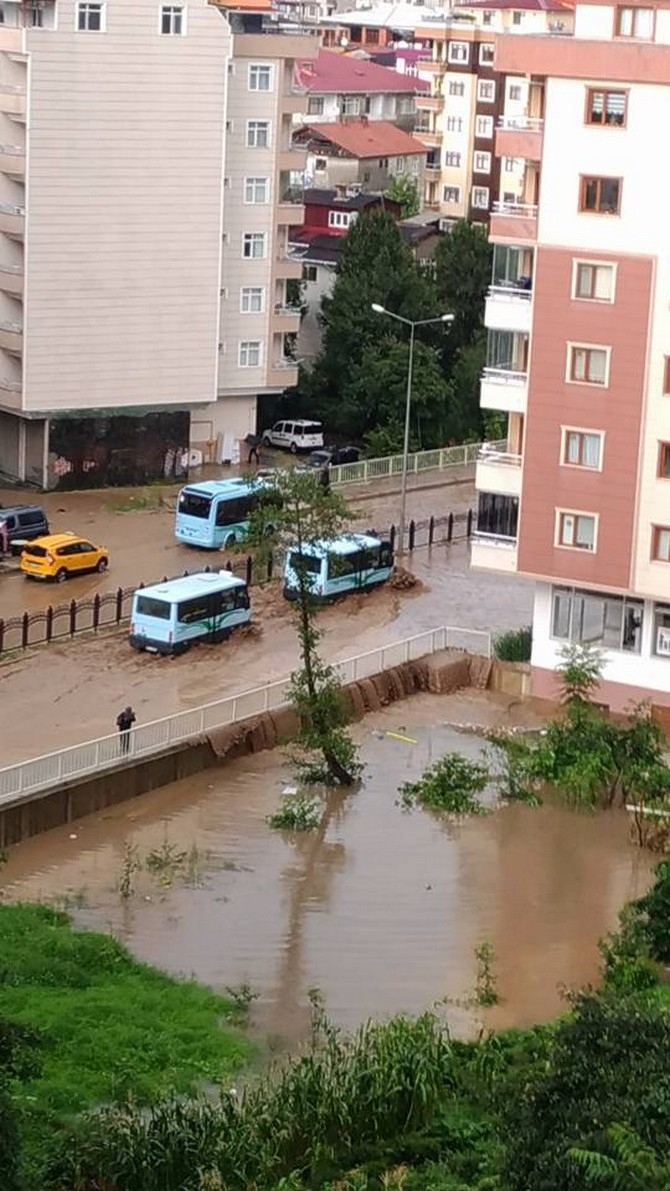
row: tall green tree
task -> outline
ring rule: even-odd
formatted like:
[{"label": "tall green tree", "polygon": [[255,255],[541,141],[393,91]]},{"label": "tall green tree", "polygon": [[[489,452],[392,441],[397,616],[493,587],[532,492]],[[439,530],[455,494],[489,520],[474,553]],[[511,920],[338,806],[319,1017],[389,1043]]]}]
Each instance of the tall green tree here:
[{"label": "tall green tree", "polygon": [[[409,356],[408,336],[402,342],[390,336],[379,345],[368,346],[342,394],[343,415],[357,421],[359,433],[368,434],[378,427],[399,427],[401,449],[406,403]],[[411,450],[444,445],[448,388],[442,369],[439,350],[417,339],[414,346],[410,442]]]},{"label": "tall green tree", "polygon": [[453,312],[455,317],[448,343],[448,349],[453,355],[459,348],[473,343],[483,326],[485,299],[491,281],[492,259],[492,250],[488,240],[486,230],[466,221],[459,221],[438,243],[435,255],[436,296],[442,310]]}]

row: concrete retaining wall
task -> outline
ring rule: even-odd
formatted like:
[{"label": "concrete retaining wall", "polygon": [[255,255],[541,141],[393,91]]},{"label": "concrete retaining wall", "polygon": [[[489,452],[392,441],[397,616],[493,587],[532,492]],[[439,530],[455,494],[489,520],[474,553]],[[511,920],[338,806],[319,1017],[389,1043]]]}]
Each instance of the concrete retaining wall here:
[{"label": "concrete retaining wall", "polygon": [[[287,741],[295,734],[298,724],[296,715],[287,708],[251,718],[212,732],[205,737],[196,738],[145,759],[132,759],[98,775],[91,775],[64,783],[56,790],[17,799],[0,808],[0,847],[4,847],[111,806],[240,757],[269,749]],[[347,686],[344,691],[354,719],[420,691],[447,693],[473,685],[483,690],[488,684],[492,664],[485,659],[446,652],[410,662]]]}]

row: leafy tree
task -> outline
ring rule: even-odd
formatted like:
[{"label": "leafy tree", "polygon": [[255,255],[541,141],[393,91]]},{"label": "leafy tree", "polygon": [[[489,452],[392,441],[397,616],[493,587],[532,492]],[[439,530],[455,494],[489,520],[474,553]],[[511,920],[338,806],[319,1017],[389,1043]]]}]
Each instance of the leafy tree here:
[{"label": "leafy tree", "polygon": [[[368,432],[380,426],[404,426],[409,359],[409,345],[407,339],[401,342],[389,335],[378,345],[367,347],[359,363],[352,371],[352,375],[342,394],[342,415],[358,421],[359,431]],[[438,350],[416,339],[414,348],[411,414],[411,449],[443,445],[447,394],[447,386],[442,373]],[[400,450],[403,437],[401,431]]]},{"label": "leafy tree", "polygon": [[441,310],[453,312],[455,316],[449,341],[449,348],[454,351],[458,348],[472,343],[477,333],[483,327],[485,296],[491,281],[492,253],[485,229],[465,221],[459,221],[438,243],[435,255],[437,300]]},{"label": "leafy tree", "polygon": [[401,215],[403,219],[408,218],[418,213],[421,208],[417,179],[409,174],[396,174],[386,192],[386,196],[392,201],[399,203],[401,208]]},{"label": "leafy tree", "polygon": [[249,539],[262,550],[267,550],[270,544],[295,551],[294,569],[298,579],[297,597],[294,605],[296,629],[300,648],[301,668],[292,675],[289,694],[290,701],[299,716],[300,728],[297,740],[299,770],[305,780],[351,786],[361,771],[356,747],[346,730],[347,710],[336,671],[320,658],[317,647],[321,634],[315,624],[315,598],[313,588],[313,574],[302,562],[302,556],[318,543],[339,536],[351,514],[339,495],[324,487],[318,476],[309,471],[289,470],[278,473],[273,480],[273,491],[251,516]]},{"label": "leafy tree", "polygon": [[[464,344],[456,350],[448,383],[447,404],[445,414],[445,441],[461,442],[469,438],[480,438],[483,426],[483,416],[480,404],[480,383],[486,355],[486,336],[484,331],[477,331],[472,341]],[[444,343],[449,344],[448,338]]]},{"label": "leafy tree", "polygon": [[607,1141],[612,1152],[611,1156],[602,1152],[574,1147],[570,1150],[568,1156],[583,1173],[588,1185],[609,1188],[613,1191],[670,1191],[670,1157],[661,1158],[649,1145],[645,1144],[636,1132],[625,1125],[613,1124],[607,1131]]}]

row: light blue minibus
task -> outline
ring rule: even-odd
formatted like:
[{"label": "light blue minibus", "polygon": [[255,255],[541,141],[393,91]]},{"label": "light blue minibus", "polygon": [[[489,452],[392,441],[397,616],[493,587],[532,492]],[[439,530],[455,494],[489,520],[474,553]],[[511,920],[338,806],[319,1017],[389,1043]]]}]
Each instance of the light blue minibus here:
[{"label": "light blue minibus", "polygon": [[291,601],[298,598],[300,586],[299,572],[301,568],[307,581],[311,597],[318,602],[325,602],[352,591],[360,591],[377,585],[389,579],[393,569],[393,549],[390,541],[366,534],[354,534],[327,541],[312,543],[301,550],[290,548],[287,553],[284,571],[284,596]]},{"label": "light blue minibus", "polygon": [[130,642],[134,649],[167,655],[181,653],[197,642],[219,642],[225,640],[234,628],[251,620],[250,604],[247,586],[244,580],[224,571],[217,573],[199,573],[139,589],[134,593],[131,617]]},{"label": "light blue minibus", "polygon": [[211,549],[227,549],[244,540],[248,533],[250,515],[264,496],[276,500],[270,480],[247,480],[242,477],[218,481],[214,480],[185,486],[179,493],[175,524],[175,536],[178,540],[193,546]]}]

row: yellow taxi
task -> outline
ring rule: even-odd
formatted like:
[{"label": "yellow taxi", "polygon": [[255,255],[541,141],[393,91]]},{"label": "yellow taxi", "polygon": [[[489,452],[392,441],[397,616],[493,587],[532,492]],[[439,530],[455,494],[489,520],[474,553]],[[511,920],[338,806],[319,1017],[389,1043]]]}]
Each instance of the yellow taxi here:
[{"label": "yellow taxi", "polygon": [[89,541],[72,533],[62,533],[40,537],[24,546],[21,556],[20,568],[26,577],[61,582],[75,575],[95,571],[103,573],[109,565],[109,557],[106,548],[94,545]]}]

